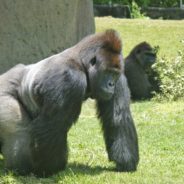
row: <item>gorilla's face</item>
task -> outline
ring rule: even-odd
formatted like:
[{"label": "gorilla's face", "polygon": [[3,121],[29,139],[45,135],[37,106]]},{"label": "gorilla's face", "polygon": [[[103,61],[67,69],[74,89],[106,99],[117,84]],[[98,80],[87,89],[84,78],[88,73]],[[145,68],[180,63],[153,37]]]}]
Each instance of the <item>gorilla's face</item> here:
[{"label": "gorilla's face", "polygon": [[144,69],[148,69],[149,68],[155,63],[156,59],[156,54],[154,50],[154,49],[149,46],[145,47],[147,48],[138,49],[136,55],[139,62]]},{"label": "gorilla's face", "polygon": [[107,100],[111,99],[114,93],[115,87],[117,81],[120,76],[121,72],[122,56],[118,54],[114,53],[115,54],[109,54],[108,51],[102,50],[95,56],[95,57],[91,59],[90,63],[89,74],[89,81],[90,85],[91,97],[100,100]]}]

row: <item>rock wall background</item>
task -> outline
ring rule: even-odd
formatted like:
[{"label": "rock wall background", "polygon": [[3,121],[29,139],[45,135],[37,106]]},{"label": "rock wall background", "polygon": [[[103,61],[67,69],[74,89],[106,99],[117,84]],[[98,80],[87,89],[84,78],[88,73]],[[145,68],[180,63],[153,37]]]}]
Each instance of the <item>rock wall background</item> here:
[{"label": "rock wall background", "polygon": [[93,2],[90,0],[24,0],[18,0],[14,1],[10,0],[0,0],[0,74],[18,63],[30,64],[38,61],[53,54],[60,52],[65,49],[75,44],[84,37],[89,34],[93,33],[95,30],[93,12]]}]

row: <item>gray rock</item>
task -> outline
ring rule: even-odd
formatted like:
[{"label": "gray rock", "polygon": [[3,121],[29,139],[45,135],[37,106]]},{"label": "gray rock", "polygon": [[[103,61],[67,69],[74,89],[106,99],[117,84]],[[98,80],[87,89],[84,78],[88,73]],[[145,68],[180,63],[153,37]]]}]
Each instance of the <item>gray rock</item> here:
[{"label": "gray rock", "polygon": [[0,73],[1,73],[18,63],[22,63],[27,64],[36,62],[55,53],[61,52],[63,50],[75,44],[85,36],[94,32],[95,28],[94,24],[93,11],[93,4],[91,0],[14,0],[16,1],[8,0],[0,0]]}]

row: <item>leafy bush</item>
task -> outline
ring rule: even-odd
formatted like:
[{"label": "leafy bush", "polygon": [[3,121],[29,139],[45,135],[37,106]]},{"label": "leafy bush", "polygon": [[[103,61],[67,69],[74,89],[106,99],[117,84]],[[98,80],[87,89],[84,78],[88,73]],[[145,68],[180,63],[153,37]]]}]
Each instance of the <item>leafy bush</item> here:
[{"label": "leafy bush", "polygon": [[159,73],[158,77],[161,84],[160,85],[160,93],[156,94],[157,95],[153,98],[156,100],[160,100],[159,101],[166,99],[167,100],[174,101],[184,97],[184,48],[183,50],[178,52],[178,56],[174,59],[171,59],[164,57],[159,60],[154,64],[153,69]]},{"label": "leafy bush", "polygon": [[142,12],[141,14],[141,9],[134,0],[132,3],[131,10],[131,17],[134,18],[144,18],[145,16]]}]

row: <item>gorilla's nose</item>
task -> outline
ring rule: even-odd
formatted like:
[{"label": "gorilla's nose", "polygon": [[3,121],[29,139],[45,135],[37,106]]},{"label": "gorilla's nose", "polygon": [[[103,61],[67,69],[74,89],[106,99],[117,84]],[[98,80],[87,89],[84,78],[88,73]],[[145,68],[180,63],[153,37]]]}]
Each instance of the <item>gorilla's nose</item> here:
[{"label": "gorilla's nose", "polygon": [[108,87],[113,88],[115,84],[114,83],[113,81],[109,81],[108,83]]}]

